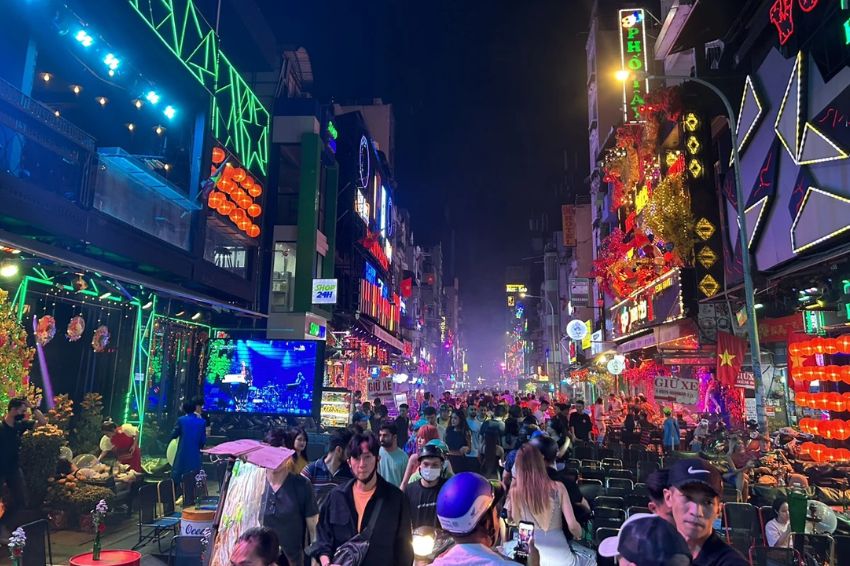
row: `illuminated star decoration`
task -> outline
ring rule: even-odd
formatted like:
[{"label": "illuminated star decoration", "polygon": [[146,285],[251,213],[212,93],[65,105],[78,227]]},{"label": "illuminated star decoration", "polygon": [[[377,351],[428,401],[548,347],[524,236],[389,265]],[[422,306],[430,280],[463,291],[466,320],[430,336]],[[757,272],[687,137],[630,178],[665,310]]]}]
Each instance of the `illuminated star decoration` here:
[{"label": "illuminated star decoration", "polygon": [[728,366],[733,367],[732,360],[737,356],[730,354],[727,350],[720,354],[719,353],[720,363],[721,366]]}]

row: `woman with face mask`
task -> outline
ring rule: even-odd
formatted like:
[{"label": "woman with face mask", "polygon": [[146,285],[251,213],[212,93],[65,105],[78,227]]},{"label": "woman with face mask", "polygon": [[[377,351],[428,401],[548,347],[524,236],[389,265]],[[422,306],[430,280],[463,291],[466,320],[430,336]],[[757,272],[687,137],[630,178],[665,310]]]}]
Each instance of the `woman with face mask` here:
[{"label": "woman with face mask", "polygon": [[433,527],[437,526],[436,509],[436,503],[439,492],[446,480],[442,478],[443,465],[445,458],[442,450],[433,445],[424,445],[418,453],[419,471],[420,477],[419,481],[408,484],[405,491],[410,507],[412,525],[413,529],[424,526]]}]

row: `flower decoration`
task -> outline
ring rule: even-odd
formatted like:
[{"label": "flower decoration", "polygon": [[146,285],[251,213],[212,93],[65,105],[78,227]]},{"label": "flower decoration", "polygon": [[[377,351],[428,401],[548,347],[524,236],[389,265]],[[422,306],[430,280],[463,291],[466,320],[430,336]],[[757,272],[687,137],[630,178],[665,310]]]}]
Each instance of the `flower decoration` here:
[{"label": "flower decoration", "polygon": [[80,339],[85,330],[85,320],[79,315],[71,318],[66,329],[66,337],[69,342],[75,342]]},{"label": "flower decoration", "polygon": [[97,353],[104,352],[109,342],[110,336],[108,328],[104,325],[100,325],[95,331],[92,340],[92,348]]},{"label": "flower decoration", "polygon": [[38,345],[44,346],[54,338],[56,330],[56,322],[54,317],[50,315],[46,315],[39,318],[36,327],[36,340]]},{"label": "flower decoration", "polygon": [[18,527],[10,534],[8,545],[10,556],[13,565],[17,566],[22,558],[24,549],[26,545],[26,534],[22,527]]}]

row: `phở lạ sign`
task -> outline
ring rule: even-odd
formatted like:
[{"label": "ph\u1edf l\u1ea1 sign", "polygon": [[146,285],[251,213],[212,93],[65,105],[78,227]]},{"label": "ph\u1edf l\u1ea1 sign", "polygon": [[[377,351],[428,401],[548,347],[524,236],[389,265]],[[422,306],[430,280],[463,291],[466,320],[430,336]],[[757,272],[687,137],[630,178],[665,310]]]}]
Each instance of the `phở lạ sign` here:
[{"label": "ph\u1edf l\u1ea1 sign", "polygon": [[623,82],[624,122],[641,122],[640,108],[645,102],[645,97],[649,90],[648,79],[639,75],[647,72],[646,32],[643,9],[624,9],[619,11],[621,69],[631,72],[631,76]]}]

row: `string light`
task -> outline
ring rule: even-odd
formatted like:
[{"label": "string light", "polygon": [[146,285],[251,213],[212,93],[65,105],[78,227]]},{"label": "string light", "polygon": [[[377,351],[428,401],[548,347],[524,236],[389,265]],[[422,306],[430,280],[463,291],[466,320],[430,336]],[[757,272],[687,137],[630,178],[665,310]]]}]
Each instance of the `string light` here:
[{"label": "string light", "polygon": [[162,135],[165,129],[161,126],[157,125],[154,130],[157,135]]},{"label": "string light", "polygon": [[143,103],[140,99],[136,99],[133,101],[133,105],[134,105],[136,109],[141,109],[143,105]]},{"label": "string light", "polygon": [[108,99],[106,97],[102,96],[101,96],[97,98],[97,102],[103,107],[104,106],[108,103]]},{"label": "string light", "polygon": [[130,132],[132,132],[135,130],[135,126],[133,123],[129,123],[128,122],[127,127]]},{"label": "string light", "polygon": [[45,72],[43,73],[42,74],[42,79],[45,83],[49,83],[52,78],[52,76],[50,73],[46,72]]},{"label": "string light", "polygon": [[70,87],[72,91],[75,95],[79,95],[82,91],[82,87],[79,85],[71,85],[71,87]]}]

